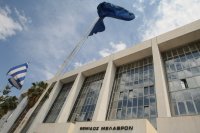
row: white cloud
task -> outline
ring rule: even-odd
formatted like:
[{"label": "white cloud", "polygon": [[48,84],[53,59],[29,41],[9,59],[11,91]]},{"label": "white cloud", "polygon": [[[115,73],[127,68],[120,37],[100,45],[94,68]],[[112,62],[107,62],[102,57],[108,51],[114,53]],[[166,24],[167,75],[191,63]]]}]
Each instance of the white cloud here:
[{"label": "white cloud", "polygon": [[89,63],[96,61],[96,59],[94,58],[90,60],[83,63],[81,62],[75,62],[74,64],[74,68],[77,68]]},{"label": "white cloud", "polygon": [[27,23],[31,23],[31,19],[25,16],[25,15],[24,11],[20,11],[22,12],[18,11],[16,8],[14,9],[17,16],[19,22],[24,29],[28,28],[26,26]]},{"label": "white cloud", "polygon": [[[7,6],[5,8],[1,8],[0,6],[0,40],[4,40],[8,37],[15,35],[17,31],[22,31],[23,29],[23,28],[27,22],[27,20],[24,14],[23,15],[18,11],[17,13],[16,11],[17,18],[18,16],[19,21],[15,20],[14,19],[11,15],[12,13],[11,9]],[[17,11],[17,9],[15,10]]]},{"label": "white cloud", "polygon": [[50,79],[54,77],[54,74],[49,71],[44,71],[44,76],[45,74],[46,79]]},{"label": "white cloud", "polygon": [[79,62],[75,62],[74,65],[75,68],[81,67],[83,64],[84,63]]},{"label": "white cloud", "polygon": [[162,0],[164,1],[160,1],[155,15],[154,18],[145,21],[145,25],[146,25],[144,32],[142,36],[142,39],[145,40],[163,33],[174,29],[178,27],[182,26],[193,21],[200,19],[199,6],[200,8],[200,0]]},{"label": "white cloud", "polygon": [[99,50],[99,54],[103,57],[105,57],[113,53],[117,52],[126,48],[127,47],[125,43],[121,42],[117,43],[118,44],[115,44],[112,42],[111,41],[109,45],[111,46],[111,49],[107,49],[107,48],[100,51]]},{"label": "white cloud", "polygon": [[151,5],[155,4],[156,0],[150,0],[149,3]]},{"label": "white cloud", "polygon": [[[33,64],[32,65],[30,69],[30,73],[29,76],[33,79],[37,79],[38,81],[41,80],[45,80],[43,79],[47,80],[53,78],[55,74],[55,70],[54,72],[51,67],[53,67],[48,64],[44,64],[39,67],[37,65]],[[39,74],[41,76],[39,76],[35,74]]]},{"label": "white cloud", "polygon": [[131,5],[134,7],[132,8],[139,12],[143,13],[145,9],[145,4],[143,2],[145,1],[141,0],[138,2],[137,1],[133,3],[135,4]]}]

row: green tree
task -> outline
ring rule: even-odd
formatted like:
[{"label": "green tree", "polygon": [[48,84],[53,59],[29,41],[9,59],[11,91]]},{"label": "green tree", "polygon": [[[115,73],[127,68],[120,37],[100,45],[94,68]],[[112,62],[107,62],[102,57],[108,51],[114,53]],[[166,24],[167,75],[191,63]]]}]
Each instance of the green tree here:
[{"label": "green tree", "polygon": [[40,82],[32,83],[32,87],[28,90],[27,94],[28,98],[28,106],[27,104],[28,108],[29,108],[33,107],[35,103],[36,103],[43,92],[47,87],[48,84],[42,81]]},{"label": "green tree", "polygon": [[5,89],[3,91],[3,95],[8,95],[9,94],[11,90],[10,91],[11,87],[8,85],[6,85]]},{"label": "green tree", "polygon": [[12,110],[16,108],[18,103],[18,100],[16,96],[8,96],[10,92],[10,90],[11,88],[8,84],[3,91],[2,93],[4,94],[1,96],[0,97],[0,118],[4,115],[10,110]]}]

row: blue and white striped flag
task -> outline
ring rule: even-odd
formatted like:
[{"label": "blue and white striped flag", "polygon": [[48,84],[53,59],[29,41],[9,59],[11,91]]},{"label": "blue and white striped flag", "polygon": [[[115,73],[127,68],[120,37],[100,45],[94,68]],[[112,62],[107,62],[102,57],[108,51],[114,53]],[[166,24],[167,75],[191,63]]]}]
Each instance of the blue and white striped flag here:
[{"label": "blue and white striped flag", "polygon": [[21,89],[25,79],[25,76],[27,72],[28,67],[28,63],[24,63],[24,64],[19,65],[12,68],[7,72],[7,75],[9,75],[12,77],[7,80],[10,82],[11,86],[12,85],[18,89]]}]

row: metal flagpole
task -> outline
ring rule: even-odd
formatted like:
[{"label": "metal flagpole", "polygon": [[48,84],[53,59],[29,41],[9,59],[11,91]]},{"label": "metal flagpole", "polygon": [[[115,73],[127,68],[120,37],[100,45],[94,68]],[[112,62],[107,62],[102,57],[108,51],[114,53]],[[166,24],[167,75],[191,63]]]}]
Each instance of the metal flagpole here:
[{"label": "metal flagpole", "polygon": [[[54,80],[50,80],[49,84],[48,82],[48,87],[46,89],[40,97],[34,106],[33,108],[32,106],[32,113],[31,111],[30,116],[26,117],[23,118],[23,122],[27,121],[27,119],[28,121],[30,117],[34,111],[45,95],[51,87],[53,83],[56,83],[59,79],[60,78],[56,78],[60,76],[67,65],[69,65],[69,63],[75,55],[80,49],[81,47],[84,43],[92,30],[98,20],[98,18],[96,18],[89,28],[89,29],[83,37],[76,45],[72,51],[66,58],[61,66],[58,70],[57,72],[52,79]],[[23,124],[25,123],[20,123],[20,125],[18,125],[23,127],[22,130],[24,129],[26,125]]]},{"label": "metal flagpole", "polygon": [[55,77],[58,76],[60,76],[66,67],[68,65],[69,65],[70,62],[83,45],[90,33],[95,25],[99,18],[97,17],[89,28],[88,30],[82,38],[76,45],[72,51],[66,58],[61,66],[58,70],[56,74],[55,73]]}]

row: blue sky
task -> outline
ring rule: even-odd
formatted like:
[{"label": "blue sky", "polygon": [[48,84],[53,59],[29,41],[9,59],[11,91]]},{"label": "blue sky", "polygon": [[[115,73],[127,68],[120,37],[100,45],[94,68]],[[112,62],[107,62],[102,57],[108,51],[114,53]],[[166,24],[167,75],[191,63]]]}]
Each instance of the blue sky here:
[{"label": "blue sky", "polygon": [[[63,62],[65,58],[84,34],[97,16],[96,6],[103,1],[101,0],[31,0],[33,1],[22,0],[18,1],[14,0],[0,0],[0,76],[0,87],[1,89],[6,85],[7,81],[6,73],[10,67],[29,61],[31,62],[29,68],[23,88],[19,91],[15,89],[12,89],[12,95],[18,95],[23,91],[29,88],[33,82],[50,79],[55,74],[59,67]],[[84,46],[71,63],[68,69],[69,70],[79,67],[86,63],[94,61],[109,55],[110,54],[124,49],[155,36],[174,29],[196,20],[200,19],[199,9],[200,5],[200,0],[147,0],[108,0],[106,1],[123,7],[134,13],[136,17],[136,19],[132,21],[124,21],[111,18],[105,18],[106,31],[92,36],[87,39]]]}]

